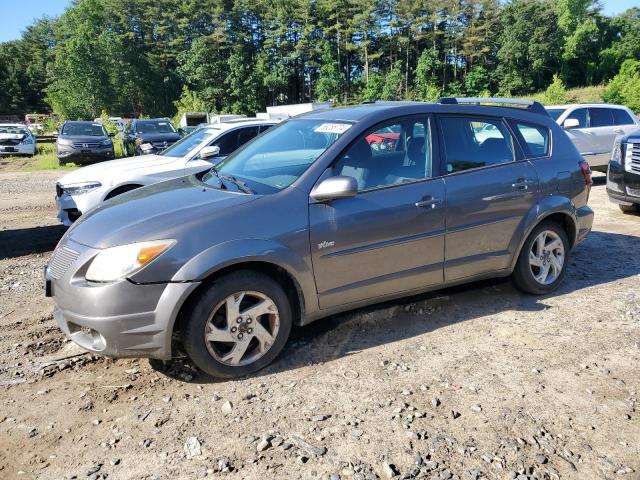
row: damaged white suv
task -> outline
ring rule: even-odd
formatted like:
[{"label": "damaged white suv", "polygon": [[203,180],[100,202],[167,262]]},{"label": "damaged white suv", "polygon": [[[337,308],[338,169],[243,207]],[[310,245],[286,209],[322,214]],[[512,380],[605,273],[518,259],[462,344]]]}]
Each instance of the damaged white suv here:
[{"label": "damaged white suv", "polygon": [[108,161],[88,166],[72,172],[59,179],[56,185],[56,201],[58,208],[58,218],[64,225],[69,226],[83,214],[104,201],[140,187],[182,176],[193,174],[207,170],[224,159],[228,155],[267,129],[276,124],[276,120],[243,119],[216,124],[205,125],[193,132],[159,154],[153,154]]},{"label": "damaged white suv", "polygon": [[22,155],[31,156],[35,155],[36,149],[36,138],[26,125],[20,124],[0,124],[0,155]]}]

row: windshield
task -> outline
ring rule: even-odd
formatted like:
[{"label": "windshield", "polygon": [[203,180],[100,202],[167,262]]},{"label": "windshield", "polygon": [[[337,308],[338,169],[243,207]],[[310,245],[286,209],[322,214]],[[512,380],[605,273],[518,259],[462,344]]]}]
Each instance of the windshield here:
[{"label": "windshield", "polygon": [[26,127],[17,125],[0,125],[0,134],[27,134],[30,132],[29,131]]},{"label": "windshield", "polygon": [[136,125],[136,133],[149,134],[176,133],[176,131],[170,122],[166,121],[138,121]]},{"label": "windshield", "polygon": [[62,135],[85,136],[108,136],[102,125],[95,123],[68,123],[63,126]]},{"label": "windshield", "polygon": [[[297,180],[318,157],[325,151],[346,131],[351,127],[351,123],[301,119],[289,121],[269,130],[219,164],[218,171],[223,180],[226,176],[244,181],[251,189],[260,193],[277,191],[285,188]],[[202,181],[216,183],[213,171],[204,177]]]},{"label": "windshield", "polygon": [[549,114],[553,119],[557,121],[560,116],[565,112],[565,109],[546,109]]},{"label": "windshield", "polygon": [[177,158],[186,156],[193,152],[199,145],[210,137],[217,133],[218,129],[212,128],[208,128],[204,129],[199,129],[186,136],[162,152],[160,155]]}]

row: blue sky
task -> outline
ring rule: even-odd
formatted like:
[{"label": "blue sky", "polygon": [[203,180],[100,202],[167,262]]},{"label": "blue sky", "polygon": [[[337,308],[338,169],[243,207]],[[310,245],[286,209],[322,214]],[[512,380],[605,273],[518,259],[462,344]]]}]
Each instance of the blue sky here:
[{"label": "blue sky", "polygon": [[[62,13],[67,6],[71,3],[71,0],[0,0],[0,6],[2,10],[2,14],[0,17],[0,42],[17,39],[20,38],[22,31],[35,20],[43,16],[56,16]],[[627,9],[635,6],[640,7],[640,0],[600,0],[605,14],[611,15],[619,13]]]}]

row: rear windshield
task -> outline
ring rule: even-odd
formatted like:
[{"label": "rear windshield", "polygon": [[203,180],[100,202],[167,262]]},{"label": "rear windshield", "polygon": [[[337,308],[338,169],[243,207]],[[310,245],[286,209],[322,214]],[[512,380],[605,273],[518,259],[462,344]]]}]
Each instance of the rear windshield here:
[{"label": "rear windshield", "polygon": [[85,136],[106,136],[107,134],[102,125],[95,123],[86,122],[88,123],[68,123],[63,126],[62,135]]},{"label": "rear windshield", "polygon": [[138,121],[136,125],[136,133],[156,134],[171,133],[177,132],[170,122],[166,121]]},{"label": "rear windshield", "polygon": [[546,109],[549,114],[554,120],[558,120],[558,118],[567,110],[563,109]]}]

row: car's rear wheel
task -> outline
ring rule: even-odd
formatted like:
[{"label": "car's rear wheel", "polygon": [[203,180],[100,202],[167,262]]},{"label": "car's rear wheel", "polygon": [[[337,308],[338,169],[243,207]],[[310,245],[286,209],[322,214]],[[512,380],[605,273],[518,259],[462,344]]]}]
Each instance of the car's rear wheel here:
[{"label": "car's rear wheel", "polygon": [[273,361],[285,345],[291,329],[292,321],[291,304],[285,292],[279,284],[269,277],[261,273],[249,271],[239,271],[217,279],[206,288],[188,311],[186,323],[183,333],[183,344],[188,355],[201,370],[213,376],[228,378],[248,375],[263,368]]},{"label": "car's rear wheel", "polygon": [[640,211],[640,205],[634,204],[629,205],[625,205],[619,204],[619,206],[620,210],[624,213],[639,213]]},{"label": "car's rear wheel", "polygon": [[520,254],[512,277],[516,287],[525,292],[538,295],[548,293],[558,288],[565,276],[570,250],[570,245],[566,233],[562,227],[555,222],[547,221],[538,225],[526,240]]}]

